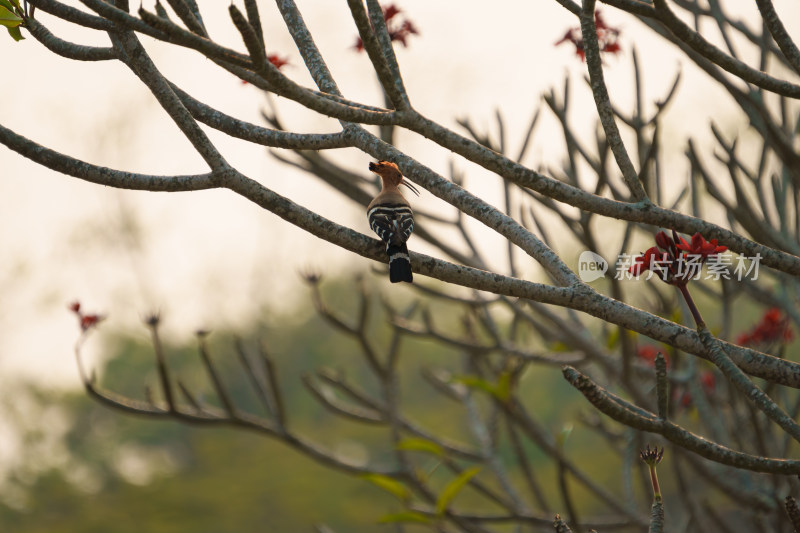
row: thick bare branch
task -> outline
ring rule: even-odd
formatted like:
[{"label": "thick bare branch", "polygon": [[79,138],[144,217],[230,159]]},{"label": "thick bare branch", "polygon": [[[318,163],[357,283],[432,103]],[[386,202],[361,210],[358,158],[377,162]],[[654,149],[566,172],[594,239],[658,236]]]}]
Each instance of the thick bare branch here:
[{"label": "thick bare branch", "polygon": [[595,23],[595,0],[584,0],[580,18],[587,66],[591,82],[592,91],[599,117],[604,129],[606,137],[634,201],[640,202],[645,201],[647,197],[641,182],[625,147],[616,124],[604,78],[602,62],[597,37],[597,29]]}]

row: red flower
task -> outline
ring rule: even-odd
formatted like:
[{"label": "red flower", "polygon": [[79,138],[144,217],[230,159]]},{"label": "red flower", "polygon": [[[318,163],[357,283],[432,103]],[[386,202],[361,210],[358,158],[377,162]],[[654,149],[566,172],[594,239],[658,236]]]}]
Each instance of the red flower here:
[{"label": "red flower", "polygon": [[691,406],[691,405],[693,401],[691,394],[687,391],[685,391],[681,394],[680,399],[680,405],[685,408]]},{"label": "red flower", "polygon": [[[281,57],[275,53],[267,55],[267,60],[278,69],[280,69],[284,66],[290,64],[288,60]],[[248,85],[249,83],[247,80],[241,79],[240,82],[241,85]]]},{"label": "red flower", "polygon": [[656,347],[652,345],[643,345],[638,348],[636,354],[637,358],[638,358],[650,366],[654,366],[657,355],[660,353],[664,356],[667,366],[669,366],[669,359],[667,355],[663,351]]},{"label": "red flower", "polygon": [[696,255],[705,258],[727,251],[727,246],[719,246],[717,243],[717,238],[707,242],[699,232],[693,235],[689,244],[684,238],[680,237],[680,243],[676,243],[676,247],[690,255]]},{"label": "red flower", "polygon": [[[617,54],[622,50],[617,40],[620,33],[619,29],[608,26],[598,10],[595,13],[595,23],[598,43],[598,47],[601,53],[606,53]],[[577,27],[569,29],[562,38],[555,43],[555,47],[565,42],[571,42],[575,47],[575,52],[584,62],[585,58],[585,50],[584,43],[580,27]]]},{"label": "red flower", "polygon": [[786,343],[793,339],[793,332],[789,326],[789,321],[788,317],[782,316],[781,310],[777,308],[771,308],[765,312],[761,320],[751,331],[741,334],[737,339],[737,344],[749,346],[760,346],[769,345],[773,343]]},{"label": "red flower", "polygon": [[599,10],[595,12],[595,24],[598,31],[604,30],[619,31],[609,27],[605,22],[605,20],[601,14]]},{"label": "red flower", "polygon": [[[699,374],[699,381],[703,391],[707,397],[712,397],[715,389],[716,381],[715,374],[709,370],[705,370]],[[672,397],[677,398],[681,407],[686,408],[692,406],[694,400],[690,392],[687,390],[672,389],[675,391]]]},{"label": "red flower", "polygon": [[701,385],[706,395],[711,396],[714,392],[716,380],[714,373],[710,371],[706,370],[701,373],[699,377]]},{"label": "red flower", "polygon": [[279,69],[288,64],[289,64],[288,59],[281,58],[278,54],[269,54],[266,59],[271,63],[277,68]]},{"label": "red flower", "polygon": [[658,247],[669,252],[673,254],[673,256],[677,256],[677,249],[674,242],[672,238],[667,235],[665,231],[659,231],[656,235],[655,240]]},{"label": "red flower", "polygon": [[[405,47],[409,36],[413,34],[415,35],[420,34],[413,23],[407,19],[400,20],[397,16],[401,13],[401,9],[393,4],[382,7],[383,16],[387,26],[387,30],[391,41],[396,41],[400,43]],[[364,47],[362,39],[358,36],[354,48],[359,52],[363,51]]]},{"label": "red flower", "polygon": [[674,230],[671,237],[665,231],[659,231],[655,237],[657,246],[649,248],[642,255],[635,257],[629,271],[633,276],[638,276],[646,270],[652,270],[664,282],[678,286],[686,285],[690,280],[699,275],[702,264],[709,257],[725,251],[727,247],[718,245],[716,239],[707,242],[698,232],[693,236],[691,244],[681,237]]},{"label": "red flower", "polygon": [[670,261],[670,257],[666,252],[662,252],[656,247],[652,247],[645,251],[643,255],[634,258],[634,264],[629,268],[629,272],[635,276],[641,275],[644,271],[651,270],[655,272],[659,272],[659,275],[663,274],[663,270]]},{"label": "red flower", "polygon": [[80,317],[80,326],[83,332],[92,327],[96,326],[99,322],[103,320],[105,317],[101,315],[92,314],[90,315],[84,315]]},{"label": "red flower", "polygon": [[410,34],[419,34],[415,27],[409,20],[404,20],[399,29],[391,30],[390,28],[389,32],[390,40],[400,42],[404,47],[408,46],[406,40]]},{"label": "red flower", "polygon": [[69,310],[76,314],[82,333],[97,325],[101,321],[105,319],[105,315],[91,314],[83,314],[81,310],[81,306],[80,302],[76,301],[68,306]]},{"label": "red flower", "polygon": [[580,29],[578,28],[572,28],[566,32],[563,37],[553,45],[556,46],[566,42],[571,42],[576,48],[576,54],[580,57],[582,61],[585,61],[585,56],[584,45]]},{"label": "red flower", "polygon": [[389,22],[393,18],[401,12],[401,11],[395,4],[391,4],[382,9],[385,21]]}]

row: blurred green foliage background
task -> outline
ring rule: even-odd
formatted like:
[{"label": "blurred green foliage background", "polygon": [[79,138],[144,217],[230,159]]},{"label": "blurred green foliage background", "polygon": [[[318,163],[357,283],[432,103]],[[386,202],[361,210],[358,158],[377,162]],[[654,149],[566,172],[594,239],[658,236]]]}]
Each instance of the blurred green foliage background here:
[{"label": "blurred green foliage background", "polygon": [[[338,532],[393,530],[391,525],[376,525],[383,516],[401,511],[404,506],[389,493],[358,477],[326,468],[280,442],[257,433],[219,426],[196,427],[169,420],[154,420],[121,413],[91,400],[83,391],[47,391],[28,383],[3,388],[0,404],[22,444],[7,472],[0,501],[0,530],[18,533],[49,532],[128,532],[313,531],[316,524],[325,524]],[[257,342],[263,340],[277,367],[291,428],[335,453],[376,465],[391,466],[394,460],[387,426],[358,424],[326,412],[302,385],[302,378],[322,368],[338,373],[370,394],[378,394],[378,382],[365,363],[358,343],[324,321],[308,304],[291,316],[272,319],[270,325],[254,325],[249,332],[212,332],[209,338],[210,353],[239,409],[265,416],[234,349],[238,337],[252,356]],[[538,422],[554,436],[575,424],[563,447],[570,460],[611,493],[623,497],[633,489],[622,485],[627,475],[614,449],[635,444],[621,429],[617,441],[609,442],[577,420],[595,416],[581,395],[567,384],[557,366],[531,365],[520,382],[521,398]],[[446,397],[419,376],[422,370],[444,369],[455,375],[466,373],[460,351],[425,338],[405,336],[399,366],[402,413],[435,435],[476,447],[463,405]],[[152,347],[143,325],[141,334],[101,334],[109,348],[107,358],[96,367],[101,387],[134,398],[160,400]],[[165,342],[165,349],[172,373],[203,401],[219,404],[194,345]],[[563,512],[564,506],[558,487],[556,466],[531,442],[523,438],[526,455],[546,493],[550,513]],[[343,320],[354,323],[358,300],[353,282],[323,283],[326,301]],[[371,340],[378,348],[386,345],[391,330],[376,293],[371,295]],[[429,304],[438,327],[456,327],[463,319],[464,309],[449,303]],[[496,510],[486,498],[469,488],[457,495],[454,506],[489,512]],[[427,476],[441,490],[454,476],[432,455],[423,459]],[[575,483],[570,483],[573,496],[586,514],[603,512],[603,506]],[[644,475],[630,503],[645,512],[652,497]],[[518,476],[511,448],[500,448],[500,456],[514,476]],[[663,482],[667,504],[676,485],[667,473]],[[476,391],[476,406],[484,411],[491,404],[486,394]],[[534,509],[534,501],[519,478],[512,479]],[[498,486],[490,472],[481,472],[481,480],[491,487]],[[678,414],[691,426],[691,409]],[[541,340],[531,340],[531,348],[541,348]],[[407,531],[423,531],[422,525]]]},{"label": "blurred green foliage background", "polygon": [[[7,413],[16,414],[14,430],[22,433],[24,443],[6,482],[0,510],[0,530],[21,533],[69,531],[92,532],[127,532],[312,531],[315,524],[326,524],[337,531],[374,531],[379,518],[403,508],[393,496],[360,478],[325,468],[283,444],[259,434],[223,427],[195,427],[168,420],[152,420],[120,413],[90,399],[83,391],[48,391],[22,383],[1,394]],[[322,367],[342,373],[369,393],[377,391],[377,382],[364,363],[357,343],[323,321],[308,307],[267,327],[257,325],[251,333],[236,332],[251,351],[257,338],[264,340],[278,368],[291,426],[334,452],[388,466],[393,459],[386,427],[362,425],[336,417],[323,409],[301,384],[302,376]],[[432,432],[463,442],[472,442],[462,407],[442,395],[418,376],[421,368],[446,368],[458,373],[460,357],[456,351],[425,339],[408,338],[402,347],[401,375],[403,412]],[[116,336],[107,342],[112,348],[97,372],[103,388],[144,400],[146,386],[158,402],[159,398],[152,346],[145,334]],[[545,424],[555,424],[569,402],[580,404],[580,398],[564,383],[557,368],[535,368],[526,375],[530,401]],[[233,334],[214,331],[209,338],[212,356],[237,404],[255,413],[263,413],[236,356]],[[194,346],[164,346],[174,375],[205,401],[217,402]],[[354,287],[335,283],[327,293],[344,319],[354,310],[356,298],[345,297]],[[41,445],[48,428],[40,424],[46,411],[63,427],[63,444]],[[389,331],[379,305],[375,305],[374,342],[385,344]],[[553,466],[542,462],[543,455],[531,445],[530,460],[547,476],[553,476]],[[444,484],[452,478],[431,456],[429,472]],[[454,321],[446,305],[438,310],[439,321]],[[478,504],[480,498],[467,490],[457,498]],[[22,397],[27,408],[18,407]]]}]

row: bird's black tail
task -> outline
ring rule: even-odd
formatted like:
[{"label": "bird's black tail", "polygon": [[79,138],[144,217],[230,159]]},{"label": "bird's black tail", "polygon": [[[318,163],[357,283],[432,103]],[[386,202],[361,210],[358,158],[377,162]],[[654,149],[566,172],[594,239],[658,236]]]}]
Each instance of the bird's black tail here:
[{"label": "bird's black tail", "polygon": [[398,245],[387,244],[387,254],[389,255],[390,279],[391,283],[404,282],[412,282],[413,278],[412,271],[406,243]]}]

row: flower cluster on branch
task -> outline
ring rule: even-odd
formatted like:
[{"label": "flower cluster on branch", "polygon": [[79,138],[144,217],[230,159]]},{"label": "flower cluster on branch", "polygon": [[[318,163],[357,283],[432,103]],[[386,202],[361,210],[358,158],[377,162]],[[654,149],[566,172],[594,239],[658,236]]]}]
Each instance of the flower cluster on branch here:
[{"label": "flower cluster on branch", "polygon": [[[622,49],[618,41],[620,34],[620,29],[609,26],[605,21],[599,10],[597,10],[594,16],[599,52],[617,55]],[[575,48],[575,53],[582,61],[586,60],[585,46],[580,27],[575,27],[570,29],[554,44],[557,46],[566,43],[571,43]]]}]

